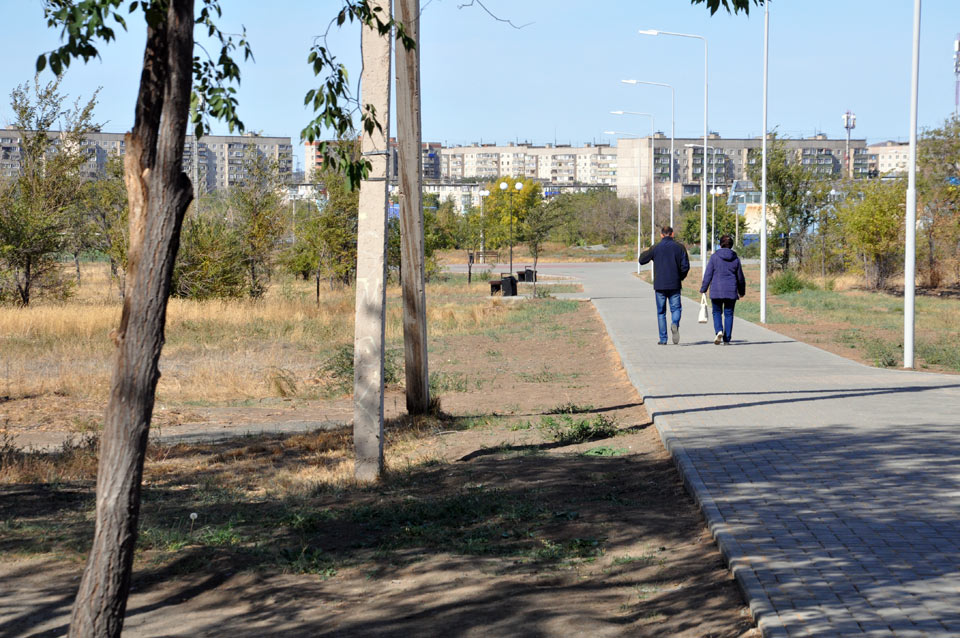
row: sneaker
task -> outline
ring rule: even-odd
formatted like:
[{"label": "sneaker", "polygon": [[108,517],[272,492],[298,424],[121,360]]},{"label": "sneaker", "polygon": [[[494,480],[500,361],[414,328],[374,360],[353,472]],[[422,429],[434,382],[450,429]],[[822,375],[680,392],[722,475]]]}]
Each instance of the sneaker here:
[{"label": "sneaker", "polygon": [[673,344],[679,344],[679,327],[676,323],[671,323],[670,328],[672,339]]},{"label": "sneaker", "polygon": [[717,332],[715,337],[714,344],[716,345],[720,345],[723,340],[723,333],[721,332]]},{"label": "sneaker", "polygon": [[665,341],[659,341],[658,340],[657,345],[667,345],[667,342]]}]

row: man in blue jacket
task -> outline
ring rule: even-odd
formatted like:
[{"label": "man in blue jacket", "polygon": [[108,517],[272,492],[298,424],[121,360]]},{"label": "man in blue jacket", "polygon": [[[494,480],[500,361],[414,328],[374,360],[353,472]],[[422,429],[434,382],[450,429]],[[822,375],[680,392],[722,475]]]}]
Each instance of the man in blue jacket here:
[{"label": "man in blue jacket", "polygon": [[661,241],[642,253],[639,258],[639,264],[646,264],[653,260],[654,274],[653,288],[655,292],[659,333],[659,345],[666,345],[667,341],[666,306],[668,301],[671,312],[670,331],[674,345],[679,343],[679,325],[681,317],[681,283],[688,273],[690,268],[688,255],[684,246],[673,239],[673,228],[665,225],[661,230]]}]

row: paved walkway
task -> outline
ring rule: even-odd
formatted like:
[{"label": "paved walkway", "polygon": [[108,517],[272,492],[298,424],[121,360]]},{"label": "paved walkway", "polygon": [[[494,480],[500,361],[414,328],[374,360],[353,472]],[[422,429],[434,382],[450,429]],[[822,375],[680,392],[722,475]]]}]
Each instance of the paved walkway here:
[{"label": "paved walkway", "polygon": [[742,321],[735,322],[732,347],[713,346],[712,324],[696,324],[697,304],[685,299],[680,346],[658,347],[652,288],[631,276],[632,264],[544,264],[541,273],[579,276],[598,310],[663,439],[679,465],[766,636],[960,636],[960,376],[873,369]]}]

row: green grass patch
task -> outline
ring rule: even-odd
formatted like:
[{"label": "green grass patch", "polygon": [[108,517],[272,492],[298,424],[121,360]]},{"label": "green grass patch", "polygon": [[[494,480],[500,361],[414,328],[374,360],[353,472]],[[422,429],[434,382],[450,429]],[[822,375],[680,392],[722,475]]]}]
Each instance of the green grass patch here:
[{"label": "green grass patch", "polygon": [[592,448],[582,453],[583,456],[611,457],[624,455],[629,453],[628,449],[624,448],[617,448],[606,446],[597,446],[599,447]]}]

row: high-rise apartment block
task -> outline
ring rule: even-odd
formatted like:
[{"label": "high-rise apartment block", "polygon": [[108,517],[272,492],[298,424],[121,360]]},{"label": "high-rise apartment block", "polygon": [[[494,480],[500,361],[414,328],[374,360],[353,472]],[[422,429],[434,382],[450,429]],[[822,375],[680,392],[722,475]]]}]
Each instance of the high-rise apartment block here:
[{"label": "high-rise apartment block", "polygon": [[[251,154],[257,154],[277,163],[282,178],[290,176],[293,170],[293,151],[290,137],[272,137],[248,133],[240,136],[203,136],[198,142],[193,134],[186,136],[184,143],[183,169],[198,185],[198,192],[224,190],[243,181],[247,173],[247,161]],[[90,178],[103,175],[110,154],[121,156],[125,154],[125,136],[121,133],[90,132],[86,135],[82,143],[84,153],[89,156],[83,171]],[[14,128],[0,129],[0,177],[12,177],[18,174],[21,156],[20,131]],[[49,135],[56,140],[62,139],[60,132],[50,131]]]}]

